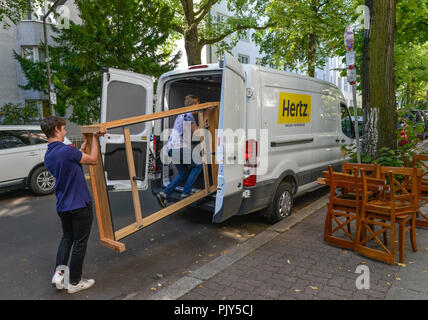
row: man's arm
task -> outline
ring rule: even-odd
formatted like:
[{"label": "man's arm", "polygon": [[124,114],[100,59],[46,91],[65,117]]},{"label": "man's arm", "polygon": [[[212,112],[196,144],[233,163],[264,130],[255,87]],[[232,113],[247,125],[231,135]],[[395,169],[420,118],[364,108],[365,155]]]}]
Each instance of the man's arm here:
[{"label": "man's arm", "polygon": [[90,165],[94,165],[97,164],[98,159],[99,151],[98,137],[103,135],[105,134],[98,131],[93,134],[91,149],[91,150],[90,154],[85,153],[86,141],[82,144],[82,146],[80,150],[82,153],[82,157],[80,161],[80,164]]}]

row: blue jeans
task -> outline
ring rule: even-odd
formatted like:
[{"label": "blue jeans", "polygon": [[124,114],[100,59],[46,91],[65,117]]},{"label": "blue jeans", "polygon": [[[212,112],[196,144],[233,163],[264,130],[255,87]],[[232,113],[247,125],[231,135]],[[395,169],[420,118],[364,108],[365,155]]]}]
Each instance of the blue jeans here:
[{"label": "blue jeans", "polygon": [[[191,150],[186,148],[186,149],[180,148],[182,149],[169,150],[168,155],[173,158],[173,162],[179,173],[174,177],[170,183],[163,191],[167,196],[172,193],[176,187],[182,183],[187,178],[183,190],[183,194],[190,194],[192,187],[202,170],[202,164],[196,164],[193,159]],[[191,162],[191,164],[184,164],[183,160]]]}]

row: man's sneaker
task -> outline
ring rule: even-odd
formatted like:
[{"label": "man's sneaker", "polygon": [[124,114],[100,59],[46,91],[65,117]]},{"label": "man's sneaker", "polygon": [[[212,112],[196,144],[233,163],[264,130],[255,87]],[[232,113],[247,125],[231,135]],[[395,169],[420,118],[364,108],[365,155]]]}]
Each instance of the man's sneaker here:
[{"label": "man's sneaker", "polygon": [[182,193],[181,196],[182,200],[183,199],[187,197],[190,196],[190,193]]},{"label": "man's sneaker", "polygon": [[53,276],[51,283],[52,283],[52,286],[54,286],[59,290],[63,289],[64,287],[64,277],[61,273],[60,271],[56,271]]},{"label": "man's sneaker", "polygon": [[161,192],[156,195],[156,199],[157,198],[159,204],[164,208],[167,206],[166,201],[167,196],[166,195],[164,192]]},{"label": "man's sneaker", "polygon": [[79,283],[75,285],[69,284],[67,292],[71,294],[74,293],[76,293],[80,291],[85,290],[89,288],[94,285],[95,281],[96,280],[90,279],[84,279],[82,278]]}]

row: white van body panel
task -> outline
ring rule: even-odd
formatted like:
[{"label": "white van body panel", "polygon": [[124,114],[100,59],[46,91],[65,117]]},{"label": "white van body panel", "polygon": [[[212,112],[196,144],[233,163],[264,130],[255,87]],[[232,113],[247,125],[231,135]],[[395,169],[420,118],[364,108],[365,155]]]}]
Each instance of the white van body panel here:
[{"label": "white van body panel", "polygon": [[[103,82],[101,104],[101,122],[106,122],[139,115],[152,113],[153,105],[153,78],[145,75],[127,71],[109,68],[108,71],[103,73]],[[108,131],[106,135],[100,139],[102,157],[106,174],[106,182],[108,187],[113,188],[114,191],[129,191],[131,187],[128,168],[125,155],[123,128],[116,128]],[[131,140],[136,168],[136,177],[140,180],[136,180],[138,189],[145,190],[148,188],[148,171],[149,145],[152,129],[152,122],[145,122],[129,126]]]},{"label": "white van body panel", "polygon": [[[217,143],[216,150],[216,160],[219,166],[215,211],[213,218],[213,222],[221,222],[232,216],[239,210],[242,199],[244,168],[244,162],[246,139],[246,117],[245,74],[241,65],[230,53],[225,53],[223,70],[222,85]],[[226,140],[227,130],[230,135],[228,140]]]},{"label": "white van body panel", "polygon": [[[182,106],[184,93],[196,92],[203,102],[221,100],[219,130],[243,128],[244,132],[244,141],[236,142],[231,153],[224,147],[222,139],[217,140],[216,158],[219,164],[217,193],[206,198],[205,202],[215,202],[215,206],[208,206],[214,211],[213,222],[220,222],[236,214],[244,214],[268,207],[272,201],[279,184],[285,180],[293,182],[295,196],[312,189],[317,186],[315,181],[328,166],[332,164],[337,171],[344,160],[342,147],[352,143],[353,139],[343,134],[341,118],[341,106],[346,109],[345,99],[339,89],[334,85],[325,81],[282,71],[251,65],[242,65],[231,56],[226,53],[225,62],[193,68],[188,70],[175,70],[164,74],[160,77],[157,88],[155,111],[159,112]],[[257,141],[258,157],[264,152],[267,156],[267,164],[262,173],[262,167],[259,162],[255,186],[243,187],[244,180],[247,176],[245,166],[234,163],[227,163],[228,158],[232,159],[237,156],[236,151],[245,146],[245,140],[253,139]],[[218,96],[207,92],[205,98],[203,89],[194,87],[191,83],[199,85],[199,81],[217,81]],[[154,121],[154,135],[159,137],[165,128],[171,128],[171,123],[164,119]],[[164,164],[162,168],[160,188],[165,187],[169,182],[172,167]],[[267,143],[261,139],[262,131],[267,133]],[[217,80],[206,80],[215,76]],[[225,203],[233,198],[233,203]],[[288,116],[296,117],[290,120]]]}]

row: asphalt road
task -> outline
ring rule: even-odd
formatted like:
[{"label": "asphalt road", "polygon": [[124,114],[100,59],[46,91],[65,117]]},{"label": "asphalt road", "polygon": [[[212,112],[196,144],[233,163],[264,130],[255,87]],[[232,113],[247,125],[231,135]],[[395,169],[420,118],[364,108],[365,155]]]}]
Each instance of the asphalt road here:
[{"label": "asphalt road", "polygon": [[[124,239],[127,250],[122,253],[117,253],[100,245],[97,223],[95,218],[89,241],[83,273],[83,277],[94,278],[96,282],[93,288],[73,295],[68,294],[64,291],[58,291],[49,284],[54,270],[57,247],[61,236],[60,220],[55,212],[55,196],[36,197],[24,190],[0,193],[0,299],[124,299],[137,293],[148,299],[160,289],[247,240],[265,230],[270,224],[258,214],[234,217],[220,224],[211,224],[211,213],[191,208],[184,209]],[[131,194],[126,192],[110,193],[110,199],[115,230],[133,222],[134,217]],[[140,192],[143,214],[145,215],[160,209],[150,192]],[[321,189],[296,199],[295,208],[301,208],[327,193],[327,189]]]}]

